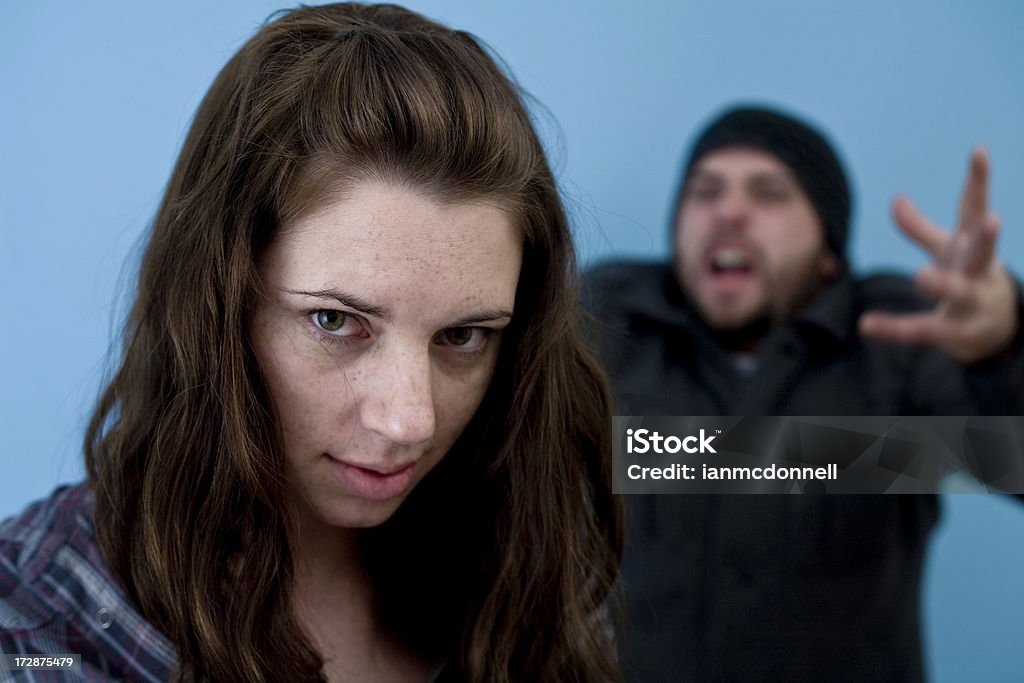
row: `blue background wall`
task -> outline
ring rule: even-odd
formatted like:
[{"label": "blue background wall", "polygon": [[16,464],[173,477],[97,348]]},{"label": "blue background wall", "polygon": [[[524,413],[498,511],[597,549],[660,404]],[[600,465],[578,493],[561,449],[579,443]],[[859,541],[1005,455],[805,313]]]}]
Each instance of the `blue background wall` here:
[{"label": "blue background wall", "polygon": [[[970,147],[979,141],[990,146],[994,169],[991,200],[1005,220],[1000,252],[1018,274],[1024,273],[1024,92],[1024,5],[1009,0],[956,3],[923,1],[835,3],[738,1],[605,3],[528,0],[502,4],[467,0],[413,0],[411,7],[482,36],[507,62],[519,81],[540,101],[540,124],[568,199],[585,262],[617,254],[656,258],[666,255],[666,218],[681,155],[695,127],[721,107],[738,99],[772,102],[798,110],[828,129],[852,172],[857,197],[851,259],[861,269],[919,266],[924,259],[895,232],[888,214],[889,201],[898,192],[908,193],[940,224],[952,222]],[[81,478],[79,438],[106,369],[106,358],[124,312],[139,246],[193,111],[217,70],[278,3],[265,1],[146,3],[121,0],[102,3],[55,2],[10,3],[0,26],[0,507],[0,518],[48,492],[56,482]],[[1024,667],[1024,589],[1024,509],[996,496],[948,496],[944,524],[933,549],[927,580],[926,639],[933,680],[1019,680]]]}]

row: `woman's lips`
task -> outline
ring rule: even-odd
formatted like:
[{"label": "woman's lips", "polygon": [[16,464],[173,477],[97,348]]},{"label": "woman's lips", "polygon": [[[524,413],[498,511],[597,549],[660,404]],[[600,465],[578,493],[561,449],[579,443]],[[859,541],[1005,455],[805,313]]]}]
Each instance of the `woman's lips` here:
[{"label": "woman's lips", "polygon": [[344,462],[325,454],[331,466],[345,485],[360,497],[372,500],[388,500],[405,494],[411,489],[415,476],[417,463],[413,462],[396,468],[387,466],[365,465]]}]

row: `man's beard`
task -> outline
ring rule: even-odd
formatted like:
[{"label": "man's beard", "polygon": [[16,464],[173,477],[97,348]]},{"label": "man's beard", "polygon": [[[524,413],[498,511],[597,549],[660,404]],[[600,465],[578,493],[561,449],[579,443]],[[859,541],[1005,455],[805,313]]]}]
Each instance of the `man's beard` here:
[{"label": "man's beard", "polygon": [[798,315],[835,277],[824,277],[817,266],[818,258],[802,261],[796,274],[787,273],[791,276],[786,283],[770,282],[763,284],[768,291],[785,292],[781,296],[769,297],[760,308],[754,311],[744,320],[734,326],[724,327],[712,325],[706,314],[696,302],[696,298],[687,293],[716,342],[730,351],[745,352],[754,351],[760,342],[776,324],[782,324]]}]

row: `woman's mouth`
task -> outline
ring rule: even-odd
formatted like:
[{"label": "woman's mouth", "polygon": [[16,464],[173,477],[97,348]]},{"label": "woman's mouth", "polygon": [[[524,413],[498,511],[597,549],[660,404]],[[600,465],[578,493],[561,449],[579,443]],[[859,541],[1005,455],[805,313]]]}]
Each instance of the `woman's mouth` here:
[{"label": "woman's mouth", "polygon": [[408,493],[414,481],[417,467],[417,461],[396,465],[346,462],[324,454],[333,469],[345,485],[358,496],[372,500],[386,500],[398,497]]}]

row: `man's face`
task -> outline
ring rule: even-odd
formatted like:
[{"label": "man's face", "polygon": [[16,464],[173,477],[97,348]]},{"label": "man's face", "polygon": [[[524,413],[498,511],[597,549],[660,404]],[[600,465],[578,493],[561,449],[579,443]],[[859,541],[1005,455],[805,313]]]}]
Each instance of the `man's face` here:
[{"label": "man's face", "polygon": [[679,281],[710,327],[722,331],[734,331],[765,317],[777,320],[792,316],[838,270],[837,260],[825,243],[823,226],[809,199],[788,167],[769,153],[748,147],[729,147],[708,153],[697,161],[686,185],[676,219],[674,270]]}]

